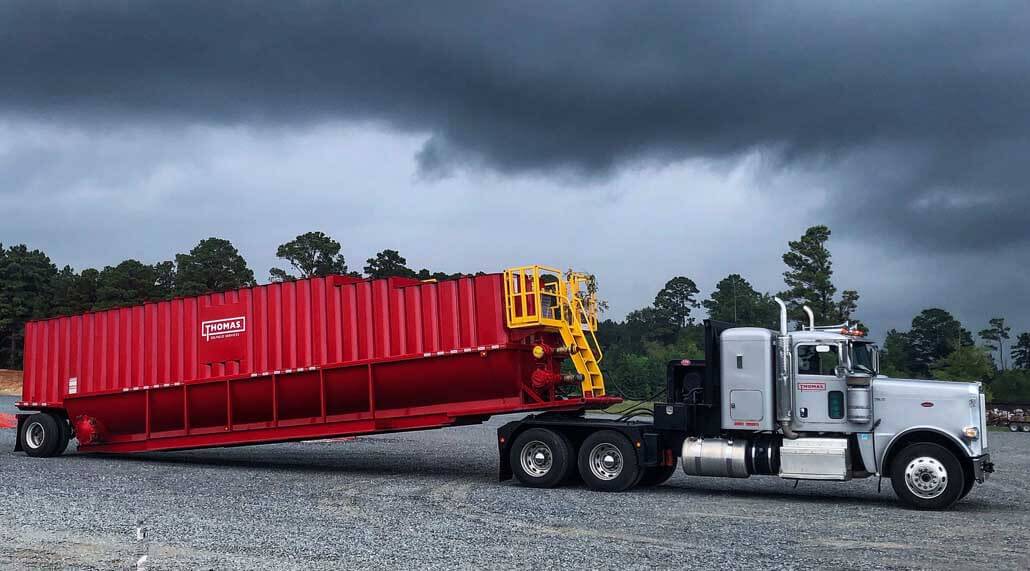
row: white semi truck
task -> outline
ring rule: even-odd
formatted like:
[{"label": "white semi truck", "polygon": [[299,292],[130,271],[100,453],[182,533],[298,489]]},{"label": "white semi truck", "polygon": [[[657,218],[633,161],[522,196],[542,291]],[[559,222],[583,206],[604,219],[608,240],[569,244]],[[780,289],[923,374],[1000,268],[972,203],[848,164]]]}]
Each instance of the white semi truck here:
[{"label": "white semi truck", "polygon": [[608,419],[563,413],[542,413],[501,427],[498,433],[502,480],[513,476],[525,486],[555,487],[576,474],[593,490],[614,491],[662,483],[673,474],[679,461],[688,476],[746,478],[752,475],[770,475],[793,480],[848,480],[873,476],[889,478],[899,499],[909,506],[922,509],[945,509],[969,493],[975,482],[983,483],[993,470],[988,447],[985,396],[979,383],[894,379],[879,374],[878,348],[846,325],[816,327],[808,307],[809,323],[803,330],[788,331],[787,309],[780,299],[780,331],[705,321],[705,361],[678,361],[669,364],[665,400],[654,405],[652,422],[630,418]]}]

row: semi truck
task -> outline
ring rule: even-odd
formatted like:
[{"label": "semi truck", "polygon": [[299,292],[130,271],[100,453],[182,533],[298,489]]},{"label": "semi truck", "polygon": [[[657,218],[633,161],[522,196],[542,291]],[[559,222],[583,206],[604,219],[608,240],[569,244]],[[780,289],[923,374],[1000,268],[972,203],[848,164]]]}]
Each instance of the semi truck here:
[{"label": "semi truck", "polygon": [[704,360],[675,360],[667,368],[665,397],[649,413],[614,417],[590,413],[622,401],[606,392],[597,337],[597,300],[588,275],[533,265],[437,283],[405,279],[366,280],[341,276],[308,279],[33,322],[26,326],[25,377],[16,448],[39,458],[59,455],[74,437],[80,451],[117,453],[244,445],[467,425],[504,413],[534,412],[497,430],[500,477],[538,488],[556,487],[577,476],[592,490],[613,492],[664,483],[680,465],[688,476],[743,478],[763,474],[791,480],[847,481],[867,477],[889,478],[900,501],[920,510],[948,508],[994,471],[987,442],[985,399],[981,384],[887,378],[879,373],[879,349],[847,324],[817,327],[808,308],[808,327],[789,331],[786,305],[779,298],[779,330],[704,321]]}]

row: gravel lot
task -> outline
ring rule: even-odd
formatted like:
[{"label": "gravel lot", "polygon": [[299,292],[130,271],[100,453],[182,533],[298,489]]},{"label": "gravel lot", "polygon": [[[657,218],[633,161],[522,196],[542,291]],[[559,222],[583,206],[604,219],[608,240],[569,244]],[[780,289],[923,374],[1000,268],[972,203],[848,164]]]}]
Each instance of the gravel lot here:
[{"label": "gravel lot", "polygon": [[[770,476],[739,480],[688,478],[680,472],[663,487],[618,494],[592,493],[581,487],[536,491],[496,480],[494,429],[514,417],[498,417],[481,426],[323,442],[114,457],[69,454],[55,459],[35,459],[13,453],[14,430],[0,430],[0,515],[0,568],[128,568],[142,548],[135,540],[136,520],[145,520],[150,569],[244,568],[249,569],[502,567],[507,568],[967,568],[1028,569],[1030,560],[1030,434],[990,433],[991,449],[1000,472],[948,512],[913,512],[897,506],[888,482],[878,495],[875,479],[843,484],[804,482],[798,487]],[[0,412],[13,412],[13,398],[0,397]]]}]

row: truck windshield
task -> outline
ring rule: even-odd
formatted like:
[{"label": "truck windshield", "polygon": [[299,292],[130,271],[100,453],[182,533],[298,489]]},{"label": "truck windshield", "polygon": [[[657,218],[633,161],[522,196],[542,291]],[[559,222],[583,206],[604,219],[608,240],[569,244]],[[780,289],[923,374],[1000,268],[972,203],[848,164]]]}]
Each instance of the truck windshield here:
[{"label": "truck windshield", "polygon": [[854,371],[876,375],[874,357],[873,352],[876,350],[874,345],[870,343],[851,343],[851,365]]}]

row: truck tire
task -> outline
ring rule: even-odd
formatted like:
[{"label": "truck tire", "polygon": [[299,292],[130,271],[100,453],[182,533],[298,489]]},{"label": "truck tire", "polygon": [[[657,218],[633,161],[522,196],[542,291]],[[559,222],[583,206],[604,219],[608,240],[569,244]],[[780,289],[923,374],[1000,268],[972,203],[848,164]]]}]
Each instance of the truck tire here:
[{"label": "truck tire", "polygon": [[1011,433],[1012,432],[1018,432],[1019,430],[1019,425],[1016,423],[1009,423],[1008,427]]},{"label": "truck tire", "polygon": [[675,473],[677,466],[674,459],[673,465],[669,466],[660,466],[644,467],[642,475],[637,485],[641,487],[651,487],[663,484]]},{"label": "truck tire", "polygon": [[1022,423],[1021,428],[1022,432],[1030,432],[1030,423]]},{"label": "truck tire", "polygon": [[512,444],[509,453],[509,461],[515,478],[524,485],[537,488],[551,488],[559,485],[565,481],[572,470],[573,464],[573,448],[567,437],[551,430],[540,428],[531,428],[518,435]]},{"label": "truck tire", "polygon": [[635,486],[642,476],[642,471],[637,462],[637,455],[630,441],[623,435],[615,431],[601,430],[587,437],[582,444],[578,456],[578,464],[579,472],[585,484],[593,490],[609,492],[620,492]]},{"label": "truck tire", "polygon": [[891,480],[893,489],[902,502],[912,508],[925,510],[946,509],[960,499],[967,481],[960,462],[952,452],[940,445],[931,443],[915,443],[907,446],[896,455],[891,466]]},{"label": "truck tire", "polygon": [[963,487],[961,494],[959,498],[960,500],[966,497],[971,491],[975,484],[975,477],[972,472],[970,472],[965,474],[965,479]]},{"label": "truck tire", "polygon": [[31,457],[51,457],[61,454],[68,443],[65,430],[61,425],[62,420],[48,413],[38,413],[29,417],[25,422],[19,436],[23,450]]}]

